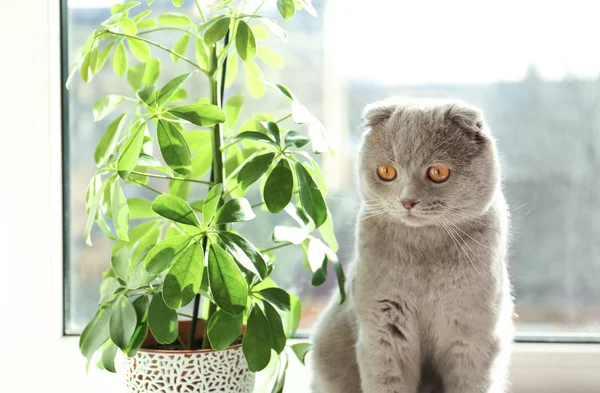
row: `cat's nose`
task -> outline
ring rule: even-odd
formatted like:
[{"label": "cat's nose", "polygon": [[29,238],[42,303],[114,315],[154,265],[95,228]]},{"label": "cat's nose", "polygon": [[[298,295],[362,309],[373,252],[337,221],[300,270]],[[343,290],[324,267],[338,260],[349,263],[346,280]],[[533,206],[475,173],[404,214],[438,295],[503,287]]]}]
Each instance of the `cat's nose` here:
[{"label": "cat's nose", "polygon": [[419,201],[412,199],[402,199],[401,202],[405,209],[410,210],[416,205],[420,202]]}]

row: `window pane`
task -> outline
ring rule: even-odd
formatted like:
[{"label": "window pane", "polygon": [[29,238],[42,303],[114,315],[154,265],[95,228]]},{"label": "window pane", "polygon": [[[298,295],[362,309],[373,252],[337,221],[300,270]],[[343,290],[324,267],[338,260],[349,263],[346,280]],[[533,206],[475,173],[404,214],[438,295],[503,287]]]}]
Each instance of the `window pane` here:
[{"label": "window pane", "polygon": [[[352,259],[354,216],[359,204],[352,173],[360,130],[360,113],[366,103],[395,95],[450,97],[459,98],[482,107],[499,145],[513,224],[510,260],[510,270],[515,292],[521,334],[591,333],[600,330],[600,241],[600,201],[594,173],[600,169],[600,114],[600,55],[593,49],[600,27],[594,20],[595,11],[590,2],[578,1],[533,4],[514,0],[490,3],[469,0],[427,2],[370,1],[348,0],[312,1],[320,16],[316,19],[302,12],[289,23],[281,22],[290,35],[286,45],[272,38],[263,42],[286,59],[286,70],[262,67],[266,79],[285,84],[317,115],[321,117],[339,145],[335,157],[323,157],[321,162],[330,191],[329,205],[335,218],[336,232],[340,246],[339,257],[347,267]],[[111,243],[98,232],[93,232],[91,248],[85,245],[82,235],[85,219],[85,189],[94,169],[93,154],[96,144],[112,117],[93,123],[90,109],[97,98],[110,93],[130,94],[126,82],[115,76],[109,66],[88,85],[76,79],[70,93],[69,161],[70,231],[66,325],[68,333],[78,333],[91,316],[97,300],[101,272],[108,267]],[[303,298],[304,307],[303,329],[308,330],[335,287],[333,271],[327,283],[318,289],[310,286],[310,273],[302,267],[300,250],[278,249],[274,279]],[[73,0],[69,2],[69,54],[72,63],[88,35],[108,16],[112,1]],[[270,91],[259,102],[247,97],[241,123],[252,114],[275,108],[275,115],[286,116],[289,103]],[[273,226],[282,222],[263,215],[241,230],[259,245],[268,245]],[[189,70],[183,62],[171,63],[167,56],[153,50],[163,63],[159,84]],[[169,47],[174,44],[174,36],[161,32],[152,37]],[[243,88],[243,70],[227,94],[234,95]],[[127,196],[152,196],[141,189],[126,189]],[[178,12],[186,12],[198,19],[191,1]],[[280,20],[274,5],[264,7],[273,18]],[[198,84],[193,93],[206,92],[206,86]],[[165,190],[166,185],[159,180],[151,185]],[[248,199],[259,200],[260,196],[254,192]],[[173,10],[168,2],[162,2],[166,10]],[[536,20],[536,30],[532,30],[530,20]],[[202,186],[192,190],[201,196]]]}]

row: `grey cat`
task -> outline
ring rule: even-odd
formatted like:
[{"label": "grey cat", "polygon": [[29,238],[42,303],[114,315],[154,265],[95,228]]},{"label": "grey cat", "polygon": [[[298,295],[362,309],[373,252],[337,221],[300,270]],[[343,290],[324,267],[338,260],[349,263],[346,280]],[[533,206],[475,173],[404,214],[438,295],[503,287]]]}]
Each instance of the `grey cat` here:
[{"label": "grey cat", "polygon": [[469,393],[473,392],[500,393],[507,390],[506,376],[513,333],[513,305],[506,263],[508,212],[500,184],[500,171],[495,144],[479,110],[462,103],[422,99],[399,99],[368,105],[364,114],[366,127],[360,151],[359,180],[362,203],[358,218],[356,239],[357,257],[350,270],[347,288],[348,300],[340,306],[335,295],[317,325],[313,339],[314,393]]}]

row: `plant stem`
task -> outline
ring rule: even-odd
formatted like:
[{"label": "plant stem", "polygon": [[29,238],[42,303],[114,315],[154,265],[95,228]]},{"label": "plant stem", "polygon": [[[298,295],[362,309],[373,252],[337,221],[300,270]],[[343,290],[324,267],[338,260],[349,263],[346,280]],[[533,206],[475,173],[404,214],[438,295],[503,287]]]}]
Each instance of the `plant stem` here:
[{"label": "plant stem", "polygon": [[196,330],[200,301],[200,296],[198,293],[194,298],[193,313],[191,322],[191,326],[190,331],[188,342],[188,350],[190,350],[194,349],[194,346],[196,334]]},{"label": "plant stem", "polygon": [[168,48],[153,41],[146,39],[142,37],[134,36],[122,33],[110,32],[112,34],[119,36],[135,39],[142,41],[159,48],[173,55],[190,64],[199,70],[206,74],[206,71],[197,64],[183,56],[175,52]]},{"label": "plant stem", "polygon": [[195,0],[195,3],[197,8],[204,23],[208,22],[204,14],[201,6],[199,2],[199,0]]},{"label": "plant stem", "polygon": [[275,123],[279,123],[284,121],[288,119],[292,116],[292,113],[291,113],[286,116],[275,121]]},{"label": "plant stem", "polygon": [[265,0],[263,0],[260,4],[255,10],[253,13],[253,15],[256,15],[261,8],[265,2]]},{"label": "plant stem", "polygon": [[[192,319],[194,318],[193,315],[191,315],[184,313],[179,312],[177,313],[180,317],[181,316]],[[197,319],[199,319],[198,317]],[[188,346],[189,348],[189,345]]]},{"label": "plant stem", "polygon": [[[213,46],[211,60],[213,77],[210,82],[211,94],[211,104],[223,107],[224,86],[227,67],[227,57],[224,59],[221,67],[219,67],[218,52],[217,44]],[[214,181],[217,185],[224,182],[224,175],[223,154],[221,150],[221,146],[223,141],[222,124],[216,123],[213,128],[212,138],[213,158]],[[215,303],[211,301],[206,320],[210,320],[211,316],[216,312],[217,308]],[[202,345],[204,350],[210,348],[210,343],[207,337],[207,329],[206,329]],[[224,40],[223,46],[227,48],[229,43],[230,31],[228,31]],[[217,226],[217,230],[226,230],[226,224],[221,224]],[[223,204],[223,198],[220,199],[219,206]]]},{"label": "plant stem", "polygon": [[142,35],[154,32],[166,30],[179,31],[186,33],[195,37],[198,35],[189,30],[181,28],[175,27],[162,27],[158,28],[141,31],[136,34],[141,35]]},{"label": "plant stem", "polygon": [[153,174],[149,173],[135,171],[131,171],[130,173],[142,176],[164,179],[183,181],[191,182],[208,185],[212,186],[215,183],[206,181],[201,180],[197,180],[179,177],[174,177],[170,176]]},{"label": "plant stem", "polygon": [[264,249],[261,249],[260,252],[265,252],[274,250],[285,247],[292,245],[294,243],[288,242],[284,243],[279,245]]},{"label": "plant stem", "polygon": [[162,192],[152,187],[142,183],[134,179],[130,179],[132,180],[139,185],[143,187],[160,195]]}]

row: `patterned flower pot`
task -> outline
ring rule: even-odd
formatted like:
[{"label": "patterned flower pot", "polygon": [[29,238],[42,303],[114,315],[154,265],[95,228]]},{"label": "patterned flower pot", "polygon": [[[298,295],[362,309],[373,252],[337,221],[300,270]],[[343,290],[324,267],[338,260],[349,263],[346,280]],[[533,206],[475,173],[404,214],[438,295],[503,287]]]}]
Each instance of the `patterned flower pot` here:
[{"label": "patterned flower pot", "polygon": [[[249,370],[240,345],[234,345],[223,351],[205,350],[158,350],[142,349],[155,343],[150,334],[143,347],[133,358],[124,358],[122,373],[128,393],[211,393],[215,392],[240,393],[252,393],[255,381],[255,374]],[[190,329],[190,321],[179,321],[180,336],[187,337]],[[199,322],[197,332],[197,338],[201,338],[205,326]]]}]

